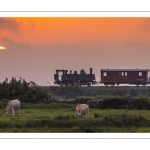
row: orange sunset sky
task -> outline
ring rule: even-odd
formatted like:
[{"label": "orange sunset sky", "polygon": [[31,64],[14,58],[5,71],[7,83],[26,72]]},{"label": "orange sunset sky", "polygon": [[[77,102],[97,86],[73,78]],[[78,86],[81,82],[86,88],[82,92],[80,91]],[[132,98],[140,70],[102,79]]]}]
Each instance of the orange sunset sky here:
[{"label": "orange sunset sky", "polygon": [[73,17],[48,18],[44,17],[40,18],[39,17],[35,18],[30,17],[24,18],[9,18],[1,17],[0,22],[0,82],[6,79],[6,76],[9,80],[13,77],[26,79],[27,81],[31,81],[31,80],[40,85],[46,85],[48,81],[53,85],[55,69],[61,69],[76,70],[79,72],[82,68],[85,69],[86,73],[89,73],[89,68],[92,67],[97,79],[95,80],[100,81],[100,69],[111,68],[111,69],[122,68],[126,69],[139,68],[150,69],[150,18],[143,17],[141,18],[137,17],[133,18],[131,17],[127,18],[123,17],[110,18],[100,17],[96,18],[82,17],[77,18]]}]

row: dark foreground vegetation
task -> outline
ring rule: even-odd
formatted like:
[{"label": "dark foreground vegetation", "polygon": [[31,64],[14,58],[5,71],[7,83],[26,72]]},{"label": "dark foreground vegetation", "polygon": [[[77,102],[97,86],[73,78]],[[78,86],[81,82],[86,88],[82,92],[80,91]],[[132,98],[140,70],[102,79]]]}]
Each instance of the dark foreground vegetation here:
[{"label": "dark foreground vegetation", "polygon": [[72,133],[88,133],[86,132],[95,133],[105,133],[112,132],[110,133],[121,132],[127,133],[142,132],[150,132],[150,116],[149,111],[143,110],[142,111],[138,110],[115,110],[111,109],[107,110],[92,109],[91,108],[87,118],[79,118],[75,115],[75,111],[72,109],[67,109],[62,109],[23,109],[21,110],[21,114],[19,117],[18,115],[12,116],[9,115],[5,116],[0,116],[0,132],[9,133],[13,133],[17,132],[26,133],[26,132],[31,133],[35,132],[42,133],[40,132],[47,133],[63,133],[67,132]]},{"label": "dark foreground vegetation", "polygon": [[[21,116],[18,116],[17,111],[16,112],[17,115],[13,117],[9,115],[3,116],[2,114],[0,117],[0,132],[66,132],[150,132],[150,87],[143,86],[141,87],[80,87],[76,85],[73,86],[69,85],[65,87],[63,86],[56,87],[54,86],[48,87],[40,86],[32,81],[28,82],[21,78],[18,81],[16,78],[12,78],[9,82],[7,78],[6,80],[0,83],[0,107],[1,113],[9,100],[17,98],[21,101]],[[88,118],[78,118],[75,114],[75,106],[80,103],[85,103],[89,105],[90,109],[88,116]]]}]

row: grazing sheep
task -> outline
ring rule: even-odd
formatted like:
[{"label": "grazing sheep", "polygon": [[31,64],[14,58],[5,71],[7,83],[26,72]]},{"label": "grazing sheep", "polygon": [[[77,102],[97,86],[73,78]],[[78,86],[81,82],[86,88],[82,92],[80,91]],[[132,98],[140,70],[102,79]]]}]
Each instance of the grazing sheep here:
[{"label": "grazing sheep", "polygon": [[85,118],[86,116],[87,118],[87,115],[89,110],[89,106],[86,104],[79,104],[76,106],[76,110],[74,111],[76,111],[76,115],[82,117],[83,114]]},{"label": "grazing sheep", "polygon": [[18,109],[19,116],[20,114],[20,101],[16,99],[17,100],[12,100],[8,102],[5,109],[4,110],[4,114],[8,114],[8,112],[12,112],[13,116],[15,115],[15,110]]}]

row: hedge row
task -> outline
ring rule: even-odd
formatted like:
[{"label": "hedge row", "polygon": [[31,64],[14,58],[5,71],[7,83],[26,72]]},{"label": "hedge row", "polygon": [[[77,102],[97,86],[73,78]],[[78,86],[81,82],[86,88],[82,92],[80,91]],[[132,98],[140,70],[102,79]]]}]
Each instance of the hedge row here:
[{"label": "hedge row", "polygon": [[75,99],[75,102],[78,103],[84,103],[88,104],[90,108],[107,109],[134,109],[143,110],[141,109],[149,110],[150,108],[150,98],[145,96],[138,96],[134,97],[128,96],[100,96],[98,97],[82,97]]}]

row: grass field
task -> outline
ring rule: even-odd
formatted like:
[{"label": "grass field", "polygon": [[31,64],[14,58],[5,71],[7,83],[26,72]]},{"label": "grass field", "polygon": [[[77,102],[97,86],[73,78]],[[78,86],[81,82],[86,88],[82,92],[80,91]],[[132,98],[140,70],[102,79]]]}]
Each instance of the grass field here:
[{"label": "grass field", "polygon": [[[122,110],[108,109],[104,110],[98,109],[90,109],[88,116],[88,118],[80,118],[75,115],[75,110],[72,108],[60,109],[29,109],[25,108],[27,109],[21,109],[21,114],[19,117],[17,110],[15,116],[7,115],[0,115],[0,132],[3,133],[88,133],[86,132],[95,133],[143,133],[150,132],[150,111],[148,110]],[[2,112],[2,108],[0,111]]]}]

